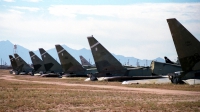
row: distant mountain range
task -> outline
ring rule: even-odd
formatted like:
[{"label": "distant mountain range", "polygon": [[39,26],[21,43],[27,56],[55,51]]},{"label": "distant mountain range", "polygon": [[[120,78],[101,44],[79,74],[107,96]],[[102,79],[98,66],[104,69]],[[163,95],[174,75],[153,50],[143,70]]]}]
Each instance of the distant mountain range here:
[{"label": "distant mountain range", "polygon": [[[8,55],[13,55],[14,49],[13,51],[14,45],[14,44],[7,40],[8,41],[0,41],[0,65],[6,63],[8,65],[10,65],[10,61]],[[137,66],[137,62],[140,66],[144,66],[148,65],[149,66],[152,60],[143,59],[143,60],[132,57],[126,57],[122,55],[117,55],[113,54],[116,58],[117,59],[124,65],[130,65]],[[80,62],[80,58],[78,57],[81,55],[84,57],[93,64],[94,64],[93,56],[92,55],[91,50],[90,50],[83,48],[79,50],[72,49],[65,45],[62,45],[66,51],[67,50],[72,56],[74,56],[76,60]],[[17,45],[17,52],[26,62],[30,64],[32,63],[30,58],[29,51],[29,50],[20,45]],[[56,49],[54,48],[47,50],[45,49],[46,51],[60,63],[57,53]],[[160,62],[164,62],[164,59],[159,57],[155,59],[152,59],[158,61]],[[37,51],[32,51],[41,58],[39,51],[40,50],[35,50]]]}]

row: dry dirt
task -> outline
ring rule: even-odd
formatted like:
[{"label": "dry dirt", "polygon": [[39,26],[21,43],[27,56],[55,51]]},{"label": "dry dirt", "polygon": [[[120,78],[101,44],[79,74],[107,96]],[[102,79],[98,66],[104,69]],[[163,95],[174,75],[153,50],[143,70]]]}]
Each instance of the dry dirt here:
[{"label": "dry dirt", "polygon": [[127,87],[115,86],[105,85],[107,86],[103,85],[97,85],[81,84],[74,84],[61,82],[57,82],[41,81],[35,81],[25,80],[15,79],[14,76],[8,75],[2,75],[2,77],[0,77],[0,79],[8,80],[13,81],[17,81],[31,83],[29,82],[35,83],[48,84],[52,84],[66,86],[84,87],[89,87],[98,88],[119,90],[129,91],[130,93],[130,91],[135,92],[135,91],[143,93],[159,94],[163,94],[180,95],[196,95],[194,96],[199,95],[200,97],[200,92],[194,91],[190,91],[174,90],[159,89],[145,88],[133,88]]},{"label": "dry dirt", "polygon": [[[109,111],[113,112],[120,111],[137,111],[159,111],[164,112],[173,111],[200,112],[200,92],[197,88],[200,86],[195,86],[195,88],[190,91],[182,90],[184,89],[178,90],[161,89],[153,88],[136,88],[133,86],[125,86],[118,83],[112,83],[108,82],[107,84],[103,85],[103,83],[97,82],[83,83],[83,80],[75,79],[75,81],[67,82],[74,79],[45,78],[34,76],[23,76],[19,76],[8,74],[8,70],[0,70],[0,112],[7,111],[88,111]],[[174,85],[163,85],[169,88]],[[180,85],[177,87],[185,87]],[[191,88],[188,85],[187,88]]]}]

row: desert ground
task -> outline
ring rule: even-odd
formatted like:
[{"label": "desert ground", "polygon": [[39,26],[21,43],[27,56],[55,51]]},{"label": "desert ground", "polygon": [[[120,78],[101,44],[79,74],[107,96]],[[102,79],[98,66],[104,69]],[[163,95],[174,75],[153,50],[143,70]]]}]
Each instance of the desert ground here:
[{"label": "desert ground", "polygon": [[177,112],[181,111],[190,112],[200,112],[200,85],[189,85],[185,84],[181,85],[167,84],[156,84],[142,85],[138,84],[126,85],[122,85],[121,82],[109,82],[105,81],[101,82],[84,82],[85,78],[75,77],[63,79],[59,78],[50,78],[37,76],[21,75],[17,75],[9,74],[9,70],[0,70],[0,111],[4,112],[7,111],[32,111],[36,112],[47,111],[53,112],[62,111],[66,112],[71,111],[93,111],[98,112],[107,111],[111,112],[126,111],[136,112],[141,111],[157,111],[155,112],[164,111],[168,112],[173,111]]}]

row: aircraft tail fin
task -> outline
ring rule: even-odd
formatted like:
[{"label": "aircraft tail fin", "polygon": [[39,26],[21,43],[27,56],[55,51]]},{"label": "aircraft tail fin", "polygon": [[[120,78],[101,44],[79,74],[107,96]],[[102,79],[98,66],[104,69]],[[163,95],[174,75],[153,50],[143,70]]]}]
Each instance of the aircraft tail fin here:
[{"label": "aircraft tail fin", "polygon": [[36,55],[34,55],[36,54],[31,51],[29,51],[29,52],[33,65],[35,71],[38,72],[42,71],[46,71],[44,65],[43,61]]},{"label": "aircraft tail fin", "polygon": [[96,66],[99,73],[109,74],[124,75],[126,71],[126,70],[118,60],[103,46],[92,36],[86,38],[88,38],[88,40],[91,50]]},{"label": "aircraft tail fin", "polygon": [[24,71],[28,72],[32,71],[32,68],[29,66],[31,65],[29,65],[16,53],[14,54],[16,62],[20,70],[20,71]]},{"label": "aircraft tail fin", "polygon": [[181,66],[183,71],[187,72],[193,70],[200,70],[200,42],[184,27],[179,21],[174,18],[170,19],[167,19],[167,20],[171,33],[174,43],[178,56]]},{"label": "aircraft tail fin", "polygon": [[54,72],[58,72],[61,73],[62,72],[62,68],[60,64],[49,54],[42,48],[39,48],[40,53],[43,61],[44,62],[44,66],[46,71]]},{"label": "aircraft tail fin", "polygon": [[80,58],[82,66],[83,65],[92,66],[81,54]]},{"label": "aircraft tail fin", "polygon": [[12,55],[9,55],[10,60],[13,70],[17,70],[18,66],[17,67],[17,63],[15,59]]},{"label": "aircraft tail fin", "polygon": [[79,71],[85,71],[85,70],[79,62],[71,55],[60,45],[55,45],[60,61],[64,72],[67,73],[73,73]]},{"label": "aircraft tail fin", "polygon": [[172,62],[169,58],[165,56],[164,58],[166,63],[173,64],[175,64],[175,62]]}]

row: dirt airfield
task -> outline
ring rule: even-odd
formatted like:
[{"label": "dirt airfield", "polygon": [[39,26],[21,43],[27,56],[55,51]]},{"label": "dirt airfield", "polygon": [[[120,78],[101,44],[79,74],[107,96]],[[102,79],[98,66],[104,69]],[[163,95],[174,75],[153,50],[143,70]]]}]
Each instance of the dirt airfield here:
[{"label": "dirt airfield", "polygon": [[121,82],[85,82],[84,79],[86,78],[69,78],[65,79],[57,78],[49,78],[36,76],[22,75],[15,75],[9,74],[9,70],[0,70],[0,111],[4,112],[7,111],[57,111],[124,111],[132,111],[130,112],[139,111],[175,111],[200,112],[200,85],[187,85],[159,84],[141,85],[137,84],[129,85],[122,85]]}]

